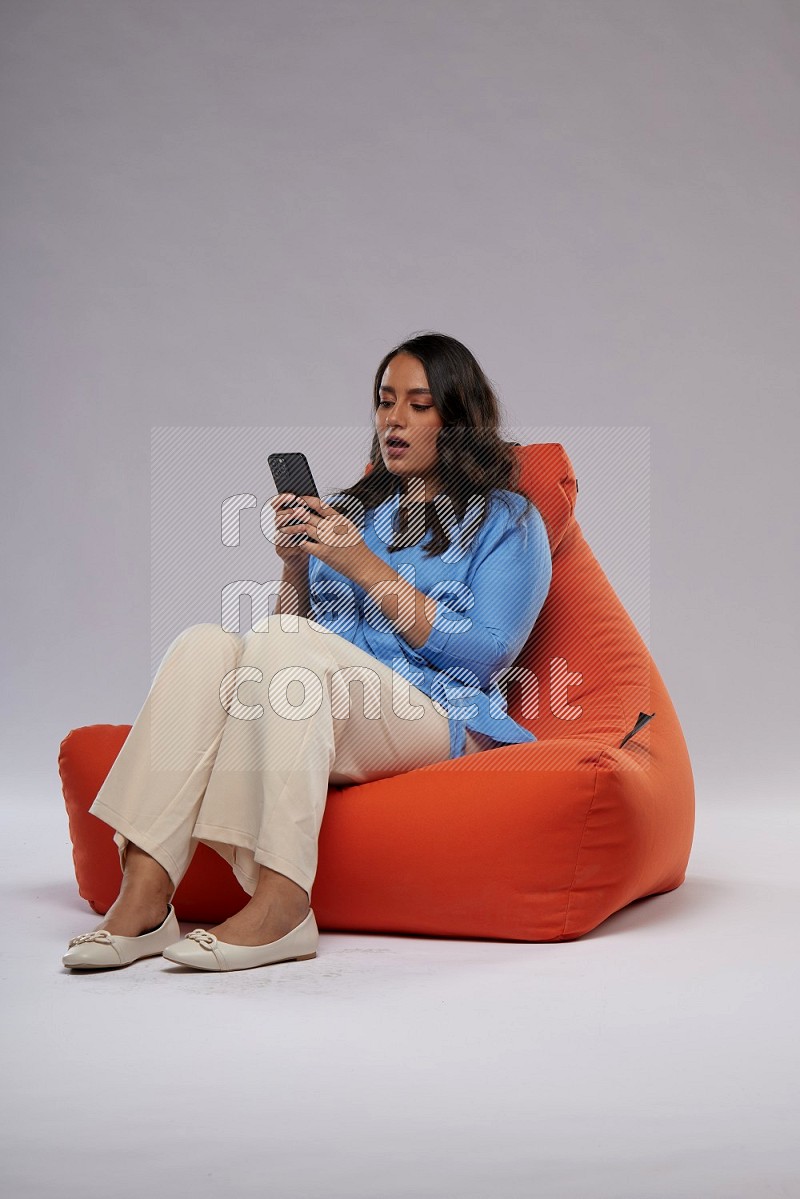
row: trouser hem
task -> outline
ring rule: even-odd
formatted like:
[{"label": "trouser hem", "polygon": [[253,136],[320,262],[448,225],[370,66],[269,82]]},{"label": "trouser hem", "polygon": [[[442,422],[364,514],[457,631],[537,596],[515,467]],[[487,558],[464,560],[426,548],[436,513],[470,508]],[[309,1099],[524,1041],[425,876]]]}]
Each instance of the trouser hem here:
[{"label": "trouser hem", "polygon": [[[259,847],[252,836],[240,830],[206,824],[197,824],[193,834],[196,839],[208,843],[211,848],[219,852],[218,845],[229,845],[247,850],[252,854],[256,864],[265,866],[285,875],[304,889],[310,898],[314,880],[292,860],[270,851]],[[243,889],[252,897],[258,880],[258,871],[253,875],[248,874],[236,860],[232,860],[225,858]]]},{"label": "trouser hem", "polygon": [[173,885],[173,894],[177,887],[185,870],[180,865],[157,840],[144,831],[137,829],[132,822],[100,801],[96,800],[89,809],[89,813],[96,816],[115,829],[115,842],[118,847],[120,866],[124,874],[125,856],[127,847],[124,841],[131,841],[155,859],[168,873]]}]

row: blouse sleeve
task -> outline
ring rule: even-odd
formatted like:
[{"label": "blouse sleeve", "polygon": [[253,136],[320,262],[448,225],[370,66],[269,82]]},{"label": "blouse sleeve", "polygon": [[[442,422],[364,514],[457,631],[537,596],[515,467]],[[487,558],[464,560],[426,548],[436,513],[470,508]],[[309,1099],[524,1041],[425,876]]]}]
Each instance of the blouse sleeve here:
[{"label": "blouse sleeve", "polygon": [[[530,635],[547,596],[552,576],[552,563],[546,527],[537,508],[530,508],[522,521],[501,504],[478,534],[479,543],[465,585],[460,585],[457,592],[457,606],[438,600],[431,633],[425,643],[417,649],[417,654],[439,671],[457,667],[460,675],[466,669],[478,677],[480,689],[485,690],[516,658]],[[452,592],[452,586],[442,582],[441,593]],[[436,586],[430,594],[436,599]]]}]

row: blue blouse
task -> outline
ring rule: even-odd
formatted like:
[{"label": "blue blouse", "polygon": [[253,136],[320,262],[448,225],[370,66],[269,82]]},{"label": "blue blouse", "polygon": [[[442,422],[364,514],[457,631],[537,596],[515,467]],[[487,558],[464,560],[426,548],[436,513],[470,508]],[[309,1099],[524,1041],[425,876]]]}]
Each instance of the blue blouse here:
[{"label": "blue blouse", "polygon": [[[309,570],[310,617],[345,638],[390,667],[431,698],[450,723],[450,758],[464,756],[467,728],[487,735],[502,745],[538,740],[535,735],[509,716],[501,682],[528,639],[548,593],[553,571],[546,526],[535,506],[520,520],[526,502],[520,494],[495,488],[484,503],[468,507],[462,526],[448,524],[447,508],[443,519],[452,543],[443,555],[428,557],[422,552],[429,536],[389,554],[400,500],[399,491],[364,514],[363,523],[353,513],[352,498],[334,493],[324,498],[330,503],[341,499],[370,549],[419,590],[437,600],[432,630],[424,645],[412,648],[383,613],[378,602],[359,585],[311,554]],[[476,534],[477,517],[486,506],[489,513]]]}]

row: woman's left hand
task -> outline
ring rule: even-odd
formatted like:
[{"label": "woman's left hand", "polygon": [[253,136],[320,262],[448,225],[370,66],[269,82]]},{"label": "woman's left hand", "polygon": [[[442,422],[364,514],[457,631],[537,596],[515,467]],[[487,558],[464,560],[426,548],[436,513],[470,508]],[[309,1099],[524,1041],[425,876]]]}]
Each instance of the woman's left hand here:
[{"label": "woman's left hand", "polygon": [[296,497],[310,510],[302,522],[297,520],[297,515],[293,514],[292,532],[304,532],[309,539],[298,543],[297,548],[321,559],[342,575],[355,580],[361,575],[367,563],[377,557],[365,543],[361,531],[355,523],[318,497],[305,495]]}]

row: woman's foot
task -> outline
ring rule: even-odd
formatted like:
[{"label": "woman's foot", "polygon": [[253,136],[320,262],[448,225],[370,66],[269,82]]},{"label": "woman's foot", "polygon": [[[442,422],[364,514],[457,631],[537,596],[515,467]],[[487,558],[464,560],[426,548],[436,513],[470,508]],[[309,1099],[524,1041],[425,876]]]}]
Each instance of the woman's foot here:
[{"label": "woman's foot", "polygon": [[232,945],[251,946],[265,945],[282,938],[301,923],[310,910],[310,901],[307,891],[287,877],[262,865],[256,891],[248,904],[236,914],[217,926],[207,930],[215,935],[219,941]]},{"label": "woman's foot", "polygon": [[307,901],[304,906],[299,906],[295,909],[286,909],[252,910],[252,902],[234,916],[217,926],[207,930],[215,935],[217,939],[227,944],[249,946],[256,946],[268,944],[281,938],[302,922],[309,910],[310,905]]},{"label": "woman's foot", "polygon": [[120,894],[94,931],[105,930],[114,935],[129,937],[135,937],[159,927],[166,918],[173,891],[173,884],[166,870],[148,854],[137,846],[129,842],[126,853],[125,868]]}]

